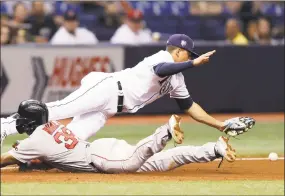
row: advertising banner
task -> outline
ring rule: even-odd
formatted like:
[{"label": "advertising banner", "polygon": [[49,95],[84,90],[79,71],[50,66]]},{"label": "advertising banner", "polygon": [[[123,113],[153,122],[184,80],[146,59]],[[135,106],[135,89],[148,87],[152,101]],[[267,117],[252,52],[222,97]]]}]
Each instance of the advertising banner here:
[{"label": "advertising banner", "polygon": [[1,47],[1,114],[7,114],[13,112],[15,112],[20,102],[27,99],[34,99],[41,100],[44,102],[48,102],[62,99],[75,90],[80,86],[81,79],[87,74],[92,71],[109,72],[119,71],[123,69],[124,65],[124,48],[119,46],[95,47],[27,47],[8,46],[10,47]]}]

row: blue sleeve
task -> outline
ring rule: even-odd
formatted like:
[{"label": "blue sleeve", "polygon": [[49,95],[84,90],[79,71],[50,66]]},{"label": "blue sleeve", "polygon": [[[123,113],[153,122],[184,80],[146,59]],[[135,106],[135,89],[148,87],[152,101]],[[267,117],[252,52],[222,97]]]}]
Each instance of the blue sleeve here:
[{"label": "blue sleeve", "polygon": [[175,98],[176,101],[180,109],[184,111],[185,110],[187,110],[192,106],[193,102],[192,98],[190,97],[183,99],[179,99]]},{"label": "blue sleeve", "polygon": [[189,68],[190,68],[194,67],[193,63],[194,62],[190,60],[190,61],[183,62],[179,63],[160,63],[154,66],[154,70],[156,75],[160,77],[164,77],[173,75],[181,72]]}]

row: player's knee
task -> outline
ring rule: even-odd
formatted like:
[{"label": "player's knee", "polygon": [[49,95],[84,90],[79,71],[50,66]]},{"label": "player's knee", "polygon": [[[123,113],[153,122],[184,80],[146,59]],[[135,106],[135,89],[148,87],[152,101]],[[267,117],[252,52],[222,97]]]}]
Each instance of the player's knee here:
[{"label": "player's knee", "polygon": [[132,173],[136,172],[141,166],[140,164],[132,163],[125,165],[124,170],[125,172]]}]

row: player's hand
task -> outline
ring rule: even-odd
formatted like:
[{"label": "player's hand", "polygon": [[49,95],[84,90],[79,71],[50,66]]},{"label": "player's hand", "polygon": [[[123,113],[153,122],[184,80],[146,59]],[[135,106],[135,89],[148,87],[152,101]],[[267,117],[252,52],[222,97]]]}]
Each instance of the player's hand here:
[{"label": "player's hand", "polygon": [[193,60],[193,65],[195,66],[199,66],[208,62],[209,62],[210,57],[216,52],[216,50],[212,50],[214,51],[211,51],[201,55],[197,58]]},{"label": "player's hand", "polygon": [[228,135],[232,136],[236,136],[242,134],[250,129],[255,125],[255,121],[253,118],[247,117],[237,117],[235,118],[229,119],[224,122],[225,126],[223,132],[227,134]]}]

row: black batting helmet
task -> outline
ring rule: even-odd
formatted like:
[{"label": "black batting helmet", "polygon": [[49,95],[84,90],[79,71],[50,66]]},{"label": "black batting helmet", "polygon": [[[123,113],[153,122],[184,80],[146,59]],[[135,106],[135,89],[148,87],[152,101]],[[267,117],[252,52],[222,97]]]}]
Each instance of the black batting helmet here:
[{"label": "black batting helmet", "polygon": [[21,102],[21,103],[18,108],[18,112],[15,114],[16,122],[16,127],[19,133],[26,133],[29,135],[31,135],[35,129],[39,126],[48,122],[48,110],[47,106],[43,103],[39,101],[35,100],[28,100]]}]

